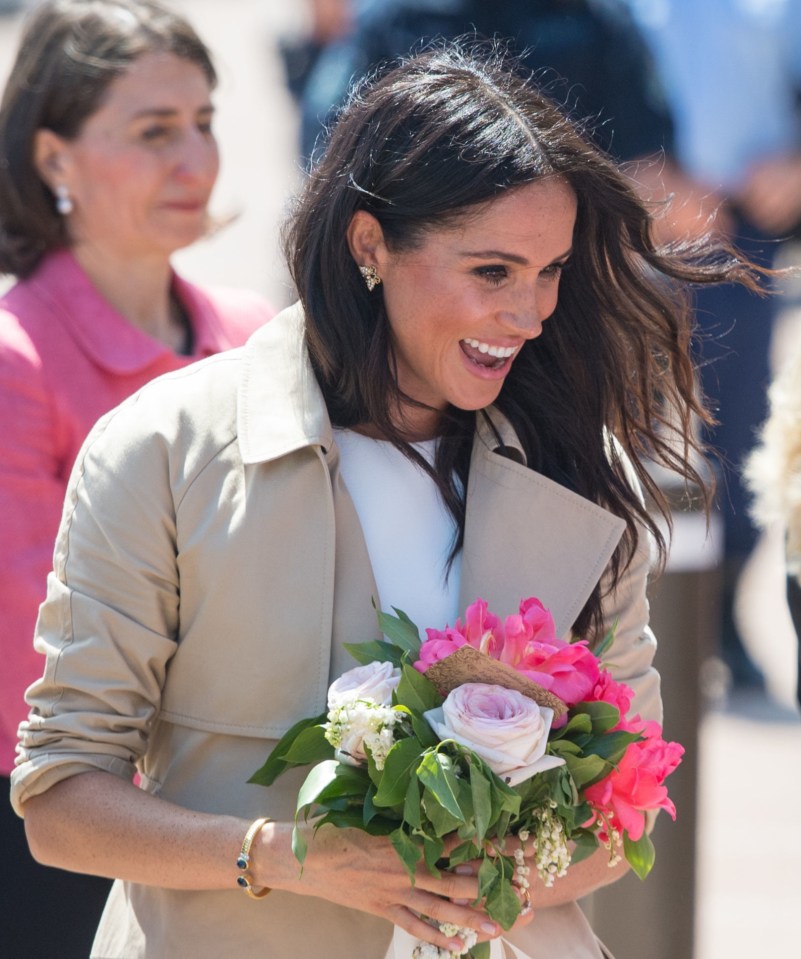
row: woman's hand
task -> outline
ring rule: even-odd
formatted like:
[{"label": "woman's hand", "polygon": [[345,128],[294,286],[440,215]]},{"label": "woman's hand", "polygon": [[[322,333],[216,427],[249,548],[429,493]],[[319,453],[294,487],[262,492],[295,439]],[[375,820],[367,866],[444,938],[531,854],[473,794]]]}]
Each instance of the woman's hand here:
[{"label": "woman's hand", "polygon": [[449,872],[443,871],[438,879],[422,864],[418,869],[414,886],[389,840],[356,830],[324,826],[315,834],[312,827],[307,827],[308,853],[302,869],[290,852],[291,824],[273,823],[260,834],[260,851],[254,856],[256,885],[275,886],[298,894],[315,896],[385,918],[416,938],[453,951],[461,951],[462,943],[446,936],[422,917],[475,930],[480,941],[496,937],[504,931],[481,908],[472,906],[478,895],[477,864],[466,863]]}]

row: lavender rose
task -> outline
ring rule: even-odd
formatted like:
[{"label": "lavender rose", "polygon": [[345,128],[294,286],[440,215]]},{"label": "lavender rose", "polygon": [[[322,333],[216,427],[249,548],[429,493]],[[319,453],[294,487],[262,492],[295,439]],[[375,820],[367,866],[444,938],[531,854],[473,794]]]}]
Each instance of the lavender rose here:
[{"label": "lavender rose", "polygon": [[441,740],[451,739],[472,750],[499,776],[511,785],[515,785],[540,772],[562,765],[565,760],[545,755],[553,714],[550,708],[540,706],[520,692],[495,685],[477,683],[458,686],[450,693],[441,707],[428,711],[423,715]]},{"label": "lavender rose", "polygon": [[404,713],[391,707],[392,695],[400,680],[401,670],[386,662],[374,662],[348,670],[328,688],[328,721],[325,725],[325,737],[335,748],[335,757],[345,764],[359,766],[367,761],[367,748],[372,755],[378,769],[382,769],[387,755],[395,740],[395,727],[404,721]]},{"label": "lavender rose", "polygon": [[369,700],[379,705],[390,705],[392,698],[392,694],[400,682],[401,670],[388,662],[372,662],[366,665],[356,667],[347,671],[331,684],[328,693],[328,706],[329,710],[357,700]]}]

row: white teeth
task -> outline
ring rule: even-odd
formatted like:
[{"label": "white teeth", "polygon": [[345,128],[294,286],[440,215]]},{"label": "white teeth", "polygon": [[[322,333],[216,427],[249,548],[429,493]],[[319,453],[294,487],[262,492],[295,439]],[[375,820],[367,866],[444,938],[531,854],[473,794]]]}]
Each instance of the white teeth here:
[{"label": "white teeth", "polygon": [[505,347],[495,346],[470,338],[465,338],[464,341],[470,348],[476,349],[483,354],[488,354],[496,358],[509,358],[517,352],[517,347]]}]

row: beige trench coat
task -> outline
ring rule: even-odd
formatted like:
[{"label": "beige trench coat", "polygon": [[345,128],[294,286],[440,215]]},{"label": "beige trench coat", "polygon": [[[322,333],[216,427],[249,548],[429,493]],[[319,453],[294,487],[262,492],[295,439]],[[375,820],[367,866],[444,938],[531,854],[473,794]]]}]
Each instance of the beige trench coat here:
[{"label": "beige trench coat", "polygon": [[[22,815],[26,800],[72,774],[99,768],[130,780],[138,769],[144,789],[195,810],[290,819],[302,773],[288,775],[268,790],[245,782],[292,723],[323,710],[330,679],[353,665],[341,644],[377,636],[371,599],[377,592],[358,520],[338,470],[338,455],[322,398],[305,353],[302,312],[295,306],[279,315],[243,347],[154,381],[102,420],[87,439],[71,479],[35,644],[46,656],[43,678],[28,690],[31,718],[21,727],[19,760],[12,779],[12,801]],[[498,613],[515,610],[521,597],[536,594],[552,609],[559,631],[565,634],[605,567],[622,532],[621,520],[494,450],[487,431],[478,429],[471,466],[461,584],[461,607],[482,595]],[[382,957],[390,939],[390,925],[364,914],[278,891],[255,903],[238,890],[195,893],[116,882],[92,954],[103,959],[219,959],[223,954],[278,959]],[[648,546],[646,542],[606,610],[608,622],[618,621],[614,674],[637,690],[636,708],[646,717],[660,718],[658,678],[652,667],[655,643],[647,627]],[[535,921],[516,940],[533,958],[586,959],[600,955],[577,905],[539,911]],[[495,417],[512,451],[517,445],[506,424]]]}]

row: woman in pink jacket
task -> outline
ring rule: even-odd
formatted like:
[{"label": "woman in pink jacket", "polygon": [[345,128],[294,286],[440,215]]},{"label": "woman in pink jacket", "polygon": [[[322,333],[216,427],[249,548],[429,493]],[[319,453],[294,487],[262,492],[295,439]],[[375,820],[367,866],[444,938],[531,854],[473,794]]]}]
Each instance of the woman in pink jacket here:
[{"label": "woman in pink jacket", "polygon": [[[241,343],[272,315],[269,306],[254,293],[204,290],[179,278],[170,267],[170,256],[209,230],[207,206],[218,172],[218,151],[212,128],[212,93],[216,78],[208,50],[185,20],[147,0],[48,0],[36,10],[25,31],[0,110],[0,270],[18,280],[0,301],[0,549],[3,564],[0,585],[2,665],[0,680],[0,773],[8,784],[19,722],[28,714],[23,691],[41,673],[43,660],[31,646],[37,608],[42,599],[67,481],[75,456],[95,419],[156,376]],[[4,850],[13,846],[14,869],[3,871],[4,940],[15,957],[87,955],[98,913],[88,900],[106,892],[104,882],[36,867],[27,851],[21,822],[4,802],[0,826]],[[35,939],[37,929],[54,937],[57,947]],[[68,921],[56,918],[58,904],[63,902]]]}]

